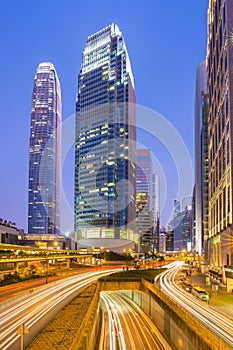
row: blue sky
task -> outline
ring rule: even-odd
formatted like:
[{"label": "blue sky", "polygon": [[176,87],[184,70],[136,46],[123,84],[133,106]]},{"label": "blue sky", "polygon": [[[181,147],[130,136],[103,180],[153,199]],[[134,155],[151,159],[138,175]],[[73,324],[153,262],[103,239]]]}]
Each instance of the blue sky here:
[{"label": "blue sky", "polygon": [[[86,37],[113,22],[117,23],[123,33],[128,48],[135,80],[137,103],[159,112],[175,127],[185,142],[193,162],[195,77],[197,65],[205,58],[207,38],[207,14],[208,0],[176,0],[147,0],[143,2],[127,0],[110,1],[44,0],[36,1],[24,0],[18,1],[1,1],[0,8],[1,53],[0,76],[0,93],[1,99],[0,110],[1,126],[0,149],[1,168],[0,175],[0,217],[16,222],[18,227],[27,229],[27,202],[29,133],[31,102],[34,75],[39,62],[50,61],[55,65],[61,83],[63,107],[63,121],[75,112],[75,98],[82,53]],[[166,173],[167,195],[165,208],[162,214],[162,225],[166,224],[177,189],[173,173],[174,167],[169,156],[164,155],[159,145],[151,138],[139,133],[140,140],[159,158],[162,167]],[[73,204],[73,151],[67,157],[63,171],[63,183],[68,200]]]}]

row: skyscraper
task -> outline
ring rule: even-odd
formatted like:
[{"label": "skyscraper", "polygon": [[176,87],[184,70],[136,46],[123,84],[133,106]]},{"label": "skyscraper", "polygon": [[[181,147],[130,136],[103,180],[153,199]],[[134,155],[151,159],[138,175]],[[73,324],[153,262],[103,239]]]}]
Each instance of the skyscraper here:
[{"label": "skyscraper", "polygon": [[191,248],[191,235],[193,223],[192,222],[192,196],[188,195],[186,196],[182,196],[180,201],[175,199],[173,206],[173,219],[169,222],[168,227],[169,230],[174,232],[173,240],[174,247],[174,251],[181,251],[184,249],[189,251]]},{"label": "skyscraper", "polygon": [[[151,193],[152,183],[152,164],[151,153],[150,149],[137,149],[136,152],[136,164],[137,162],[136,169],[136,193],[145,193],[149,194]],[[151,202],[150,205],[151,207]]]},{"label": "skyscraper", "polygon": [[152,225],[153,245],[153,250],[159,251],[160,250],[159,243],[160,223],[160,188],[159,175],[154,173],[153,175],[152,173]]},{"label": "skyscraper", "polygon": [[151,188],[152,168],[151,153],[149,149],[137,149],[136,152],[136,210],[137,216],[136,221],[137,231],[140,237],[140,251],[146,253],[152,250],[152,224],[151,201]]},{"label": "skyscraper", "polygon": [[194,250],[201,256],[204,248],[205,255],[207,255],[208,224],[208,105],[207,82],[206,62],[202,61],[199,65],[197,70],[196,79],[195,111],[195,219],[195,232],[193,246]]},{"label": "skyscraper", "polygon": [[[141,249],[143,248],[144,252],[147,252],[149,250],[159,250],[159,179],[158,174],[154,174],[153,171],[152,158],[150,149],[137,149],[136,154],[137,165],[136,166],[136,195],[137,217],[137,230],[141,237]],[[144,235],[146,239],[142,236]]]},{"label": "skyscraper", "polygon": [[226,282],[226,266],[233,265],[233,198],[232,194],[233,186],[233,83],[233,36],[232,32],[233,24],[233,4],[232,0],[210,0],[208,12],[208,31],[207,66],[207,81],[209,101],[208,126],[209,144],[208,159],[209,157],[209,238],[208,242],[209,248],[209,260],[210,268],[215,270]]},{"label": "skyscraper", "polygon": [[193,199],[192,195],[188,195],[186,196],[182,196],[181,199],[181,211],[184,211],[188,209],[188,210],[192,209],[192,197]]},{"label": "skyscraper", "polygon": [[136,141],[134,80],[126,47],[123,36],[117,25],[112,24],[87,38],[82,58],[82,63],[79,76],[76,110],[75,178],[75,230],[78,243],[80,247],[102,247],[121,252],[125,249],[134,247],[137,242],[137,235],[135,229],[136,209],[135,200],[135,141]]},{"label": "skyscraper", "polygon": [[28,218],[28,234],[56,234],[60,232],[60,183],[61,161],[61,95],[59,79],[52,63],[44,62],[39,64],[35,75],[33,92],[32,97],[32,104],[30,134],[29,169]]}]

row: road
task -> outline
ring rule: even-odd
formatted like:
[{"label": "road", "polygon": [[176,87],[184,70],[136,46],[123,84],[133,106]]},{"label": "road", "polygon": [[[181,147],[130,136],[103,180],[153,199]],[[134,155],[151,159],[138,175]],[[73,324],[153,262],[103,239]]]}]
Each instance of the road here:
[{"label": "road", "polygon": [[155,278],[155,284],[160,285],[160,288],[170,296],[174,300],[183,307],[191,313],[202,322],[209,327],[211,331],[218,335],[222,339],[222,343],[226,345],[226,349],[233,349],[233,322],[227,317],[215,310],[210,307],[207,302],[201,300],[196,298],[196,297],[180,288],[175,281],[176,274],[181,269],[182,262],[176,262],[171,264],[170,263],[170,268]]},{"label": "road", "polygon": [[104,311],[102,334],[99,350],[149,350],[164,349],[168,350],[171,349],[168,343],[163,338],[152,322],[136,304],[131,301],[120,292],[111,292],[101,292],[101,304]]},{"label": "road", "polygon": [[[36,279],[34,279],[4,286],[0,287],[0,305],[8,299],[14,297],[18,296],[22,293],[24,293],[28,290],[29,290],[45,285],[46,281],[46,276]],[[93,271],[94,269],[93,267],[89,268],[88,267],[84,270],[83,268],[75,269],[67,269],[59,270],[59,272],[54,276],[48,276],[47,279],[48,282],[52,282],[57,280],[62,279],[85,272],[89,271]]]},{"label": "road", "polygon": [[29,334],[25,335],[25,345],[27,346],[52,318],[56,315],[58,311],[74,298],[81,290],[101,277],[116,271],[116,269],[110,269],[108,270],[98,270],[84,273],[53,282],[23,294],[20,294],[19,297],[10,299],[0,306],[0,350],[18,350],[20,341],[19,335],[16,335],[16,331],[23,322],[29,330]]}]

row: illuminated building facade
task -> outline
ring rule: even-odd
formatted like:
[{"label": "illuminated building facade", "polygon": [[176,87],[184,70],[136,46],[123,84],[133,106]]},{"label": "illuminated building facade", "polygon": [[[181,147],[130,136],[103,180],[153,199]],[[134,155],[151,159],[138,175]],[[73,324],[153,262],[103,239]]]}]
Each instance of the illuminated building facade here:
[{"label": "illuminated building facade", "polygon": [[153,173],[152,157],[150,149],[137,149],[136,154],[136,187],[137,227],[137,231],[141,238],[141,242],[140,247],[141,251],[146,252],[149,250],[154,251],[159,251],[159,175]]},{"label": "illuminated building facade", "polygon": [[205,254],[205,262],[207,262],[208,251],[207,247],[208,231],[208,105],[207,82],[206,62],[202,61],[199,65],[197,70],[196,79],[195,111],[195,211],[194,209],[195,217],[194,216],[195,224],[195,233],[193,239],[193,249],[201,256],[204,250]]},{"label": "illuminated building facade", "polygon": [[212,0],[209,2],[208,17],[208,37],[207,60],[207,81],[209,100],[208,133],[209,137],[209,232],[210,237],[208,241],[209,260],[210,268],[218,273],[225,281],[225,267],[233,264],[233,199],[232,195],[233,175],[233,79],[233,4],[232,0]]},{"label": "illuminated building facade", "polygon": [[61,145],[61,96],[60,85],[56,71],[52,63],[44,62],[39,64],[35,75],[33,92],[32,97],[32,104],[30,134],[29,171],[28,218],[28,234],[58,234],[60,231],[60,197]]},{"label": "illuminated building facade", "polygon": [[125,249],[134,248],[138,243],[136,231],[135,156],[136,126],[134,80],[124,39],[117,25],[112,24],[87,38],[82,58],[82,63],[79,77],[76,107],[76,134],[75,157],[75,201],[74,205],[75,217],[75,234],[80,247],[102,247],[121,252]]},{"label": "illuminated building facade", "polygon": [[183,250],[190,251],[191,245],[190,243],[191,239],[191,228],[192,230],[191,224],[191,220],[192,210],[188,209],[185,210],[178,213],[177,214],[174,218],[174,251],[178,251],[180,252]]},{"label": "illuminated building facade", "polygon": [[146,253],[152,250],[152,223],[151,202],[151,182],[152,170],[151,153],[149,149],[137,149],[136,152],[136,217],[136,226],[140,239],[140,252]]},{"label": "illuminated building facade", "polygon": [[160,251],[159,243],[160,223],[160,188],[159,175],[157,174],[152,174],[152,224],[153,244],[153,250],[158,252],[159,251]]},{"label": "illuminated building facade", "polygon": [[189,196],[182,196],[180,201],[175,199],[173,206],[173,219],[169,222],[168,227],[168,231],[173,232],[173,245],[174,251],[180,251],[184,250],[189,251],[191,250],[191,242],[193,222],[192,215],[193,215],[192,210],[192,196],[188,195]]}]

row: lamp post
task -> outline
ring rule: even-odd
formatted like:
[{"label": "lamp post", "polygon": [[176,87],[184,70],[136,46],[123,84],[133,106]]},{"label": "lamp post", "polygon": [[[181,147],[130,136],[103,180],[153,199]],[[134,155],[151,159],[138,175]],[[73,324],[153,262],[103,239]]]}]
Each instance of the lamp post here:
[{"label": "lamp post", "polygon": [[98,261],[99,253],[99,249],[97,249],[97,260],[96,263],[98,267]]},{"label": "lamp post", "polygon": [[100,248],[100,253],[101,255],[102,251],[104,248],[102,245]]},{"label": "lamp post", "polygon": [[46,244],[46,285],[48,282],[48,241]]}]

